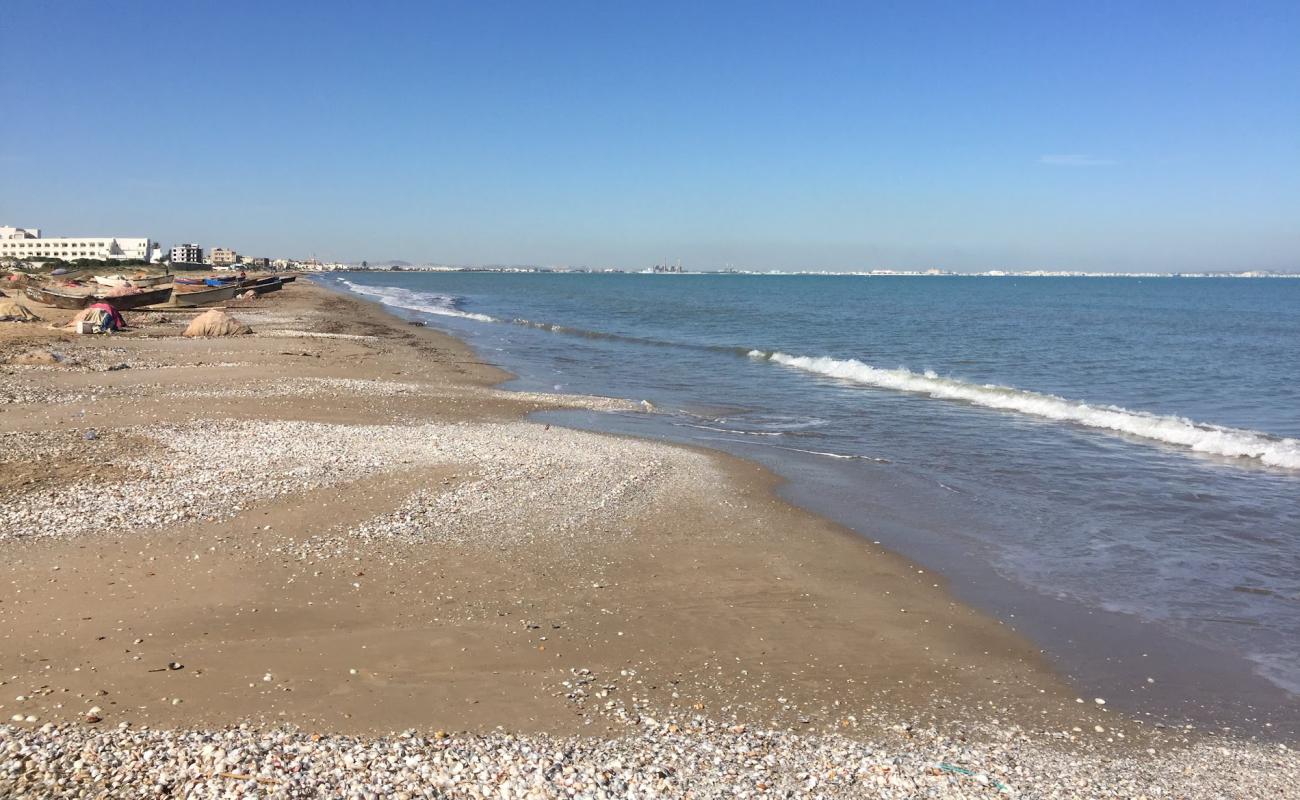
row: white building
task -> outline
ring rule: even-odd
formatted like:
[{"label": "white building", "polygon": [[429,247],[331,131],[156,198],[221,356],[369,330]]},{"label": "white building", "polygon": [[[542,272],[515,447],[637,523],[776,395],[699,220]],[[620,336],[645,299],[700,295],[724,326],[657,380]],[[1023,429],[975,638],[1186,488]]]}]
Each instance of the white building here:
[{"label": "white building", "polygon": [[203,262],[203,253],[202,249],[199,245],[191,243],[173,245],[170,251],[170,261],[173,263],[186,263],[199,264]]},{"label": "white building", "polygon": [[43,258],[57,258],[67,260],[85,258],[105,260],[112,259],[131,259],[150,260],[155,254],[156,244],[147,238],[103,236],[90,236],[42,238],[39,229],[28,229],[0,226],[0,258],[13,258],[21,260],[39,260]]}]

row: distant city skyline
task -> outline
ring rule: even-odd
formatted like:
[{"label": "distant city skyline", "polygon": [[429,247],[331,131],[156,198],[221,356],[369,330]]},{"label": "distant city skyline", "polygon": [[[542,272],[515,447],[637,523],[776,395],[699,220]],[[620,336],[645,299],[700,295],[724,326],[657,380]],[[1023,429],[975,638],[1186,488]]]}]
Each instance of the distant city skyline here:
[{"label": "distant city skyline", "polygon": [[0,83],[14,113],[0,131],[0,224],[41,228],[46,236],[121,234],[266,256],[348,261],[643,268],[679,258],[688,269],[864,270],[1300,271],[1300,47],[1300,4],[1290,2],[1054,5],[1035,3],[792,4],[376,3],[361,14],[346,4],[138,3],[122,5],[17,1],[7,5]]}]

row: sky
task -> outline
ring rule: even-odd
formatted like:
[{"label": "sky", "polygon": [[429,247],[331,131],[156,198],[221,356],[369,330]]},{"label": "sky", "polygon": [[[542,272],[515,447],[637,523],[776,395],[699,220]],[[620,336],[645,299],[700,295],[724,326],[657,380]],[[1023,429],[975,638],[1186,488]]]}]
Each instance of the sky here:
[{"label": "sky", "polygon": [[8,0],[0,26],[0,224],[42,228],[47,235],[120,235],[230,247],[250,255],[453,264],[521,264],[640,268],[668,259],[691,268],[862,269],[1300,270],[1300,2],[713,2],[325,2],[93,2]]}]

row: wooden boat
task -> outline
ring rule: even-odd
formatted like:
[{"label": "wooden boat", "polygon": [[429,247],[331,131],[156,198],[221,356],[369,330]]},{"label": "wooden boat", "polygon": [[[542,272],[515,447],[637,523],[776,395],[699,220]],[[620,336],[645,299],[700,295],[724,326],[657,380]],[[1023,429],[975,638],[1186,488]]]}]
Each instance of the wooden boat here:
[{"label": "wooden boat", "polygon": [[129,284],[135,287],[143,288],[165,284],[172,283],[174,279],[174,275],[166,274],[150,276],[141,276],[128,278]]},{"label": "wooden boat", "polygon": [[298,275],[280,275],[278,276],[283,283],[290,283],[296,281]]},{"label": "wooden boat", "polygon": [[105,302],[111,305],[119,311],[163,303],[167,301],[173,294],[173,286],[164,286],[164,287],[127,294],[109,297],[103,296],[97,296],[93,299],[97,302]]},{"label": "wooden boat", "polygon": [[152,276],[143,275],[130,277],[118,274],[109,276],[94,276],[93,281],[100,285],[110,287],[128,286],[142,288],[172,282],[173,276],[164,274]]},{"label": "wooden boat", "polygon": [[65,292],[42,286],[29,285],[24,287],[24,294],[33,301],[41,304],[58,308],[77,310],[84,308],[96,300],[92,292],[79,293]]},{"label": "wooden boat", "polygon": [[276,277],[269,277],[265,278],[244,281],[240,285],[240,294],[249,290],[253,291],[257,294],[262,294],[267,292],[276,291],[282,288],[282,282],[280,278]]},{"label": "wooden boat", "polygon": [[236,285],[231,285],[219,287],[202,289],[194,291],[184,291],[179,289],[173,292],[170,303],[174,306],[185,307],[201,306],[211,303],[227,301],[232,298],[240,291],[240,287]]},{"label": "wooden boat", "polygon": [[103,302],[110,304],[119,311],[166,302],[173,292],[171,286],[114,296],[108,296],[91,292],[79,293],[58,290],[43,286],[26,286],[23,291],[29,299],[44,305],[73,310],[81,310],[94,303]]}]

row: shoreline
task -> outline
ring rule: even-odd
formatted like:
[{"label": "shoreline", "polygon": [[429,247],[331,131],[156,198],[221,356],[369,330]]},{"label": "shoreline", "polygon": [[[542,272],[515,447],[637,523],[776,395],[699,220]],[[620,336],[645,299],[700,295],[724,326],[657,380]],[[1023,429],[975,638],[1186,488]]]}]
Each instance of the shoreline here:
[{"label": "shoreline", "polygon": [[[997,621],[952,600],[940,580],[848,530],[777,498],[775,474],[724,454],[521,421],[531,411],[575,407],[628,409],[624,402],[497,390],[505,374],[448,334],[407,324],[376,304],[303,285],[234,313],[258,330],[305,333],[185,342],[164,322],[113,340],[43,336],[0,339],[6,356],[44,340],[78,353],[86,372],[53,365],[4,367],[22,391],[0,414],[18,456],[0,464],[7,506],[22,500],[31,519],[76,496],[83,501],[50,537],[0,537],[11,566],[12,598],[0,604],[7,635],[0,667],[6,682],[0,720],[19,710],[38,719],[0,729],[13,742],[107,730],[220,728],[241,723],[368,737],[403,729],[487,732],[499,725],[516,734],[625,740],[656,731],[742,738],[759,729],[791,729],[797,749],[838,737],[902,747],[1010,729],[1059,755],[1118,763],[1158,747],[1169,759],[1200,751],[1201,736],[1147,726],[1076,698],[1033,647]],[[98,723],[80,722],[88,707],[114,703]],[[105,495],[129,499],[116,518],[102,509]],[[1241,743],[1261,758],[1278,750]],[[961,772],[930,777],[960,785]],[[145,475],[124,482],[116,469]]]},{"label": "shoreline", "polygon": [[[319,282],[328,289],[373,303],[402,319],[428,323],[491,353],[501,349],[498,360],[522,373],[504,385],[518,389],[545,389],[558,379],[585,391],[664,403],[661,414],[548,411],[533,419],[597,433],[612,433],[700,448],[762,465],[784,479],[777,491],[783,499],[822,519],[832,521],[930,571],[952,579],[945,584],[958,600],[1008,624],[1039,646],[1053,666],[1083,697],[1105,696],[1112,707],[1141,719],[1252,735],[1257,731],[1280,740],[1293,740],[1300,730],[1294,697],[1260,671],[1258,662],[1174,635],[1155,622],[1100,606],[1072,602],[1048,588],[1020,583],[978,553],[973,559],[967,549],[985,543],[959,534],[964,526],[995,529],[1007,523],[994,514],[978,515],[945,492],[934,491],[921,475],[891,466],[854,465],[852,470],[818,459],[818,453],[769,445],[767,440],[741,436],[738,441],[692,432],[693,417],[710,414],[710,397],[695,391],[679,407],[645,383],[584,374],[582,365],[552,365],[547,358],[564,359],[536,336],[512,336],[510,326],[483,325],[439,315],[436,285],[434,301],[422,297],[417,284],[397,283],[397,289],[355,284],[346,276]],[[547,324],[513,318],[510,309],[497,306],[494,319],[546,330]],[[908,453],[893,451],[894,462],[906,464]],[[583,331],[582,336],[599,337],[599,331]]]}]

